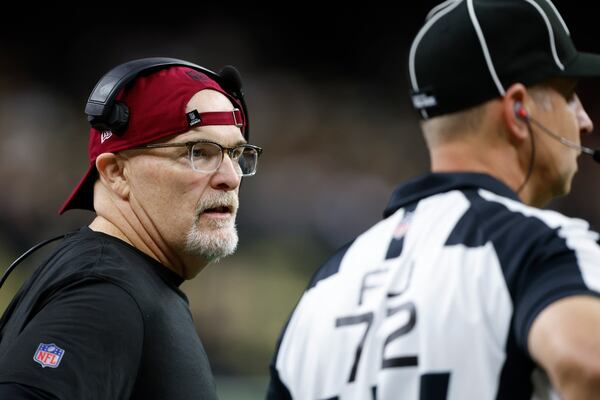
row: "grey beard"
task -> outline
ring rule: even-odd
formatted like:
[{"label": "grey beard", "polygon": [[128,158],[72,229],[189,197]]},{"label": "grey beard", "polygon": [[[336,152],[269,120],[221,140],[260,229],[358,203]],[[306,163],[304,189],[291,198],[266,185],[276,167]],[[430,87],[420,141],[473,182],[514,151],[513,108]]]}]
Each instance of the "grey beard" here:
[{"label": "grey beard", "polygon": [[237,247],[238,239],[237,231],[234,223],[230,220],[224,224],[220,223],[214,225],[223,225],[221,226],[215,226],[216,229],[204,230],[200,230],[197,224],[193,225],[187,234],[185,247],[186,253],[201,257],[210,262],[215,262],[222,258],[230,255],[234,253]]},{"label": "grey beard", "polygon": [[[238,236],[235,224],[235,216],[238,206],[238,202],[237,193],[231,192],[219,193],[221,192],[212,192],[207,194],[197,206],[196,213],[196,219],[186,236],[185,251],[189,254],[201,257],[210,262],[217,261],[222,258],[234,253],[237,247],[238,240]],[[198,222],[200,215],[203,210],[219,204],[227,204],[231,206],[234,212],[232,218],[225,221],[221,220],[214,220],[208,221],[209,226],[201,229]]]}]

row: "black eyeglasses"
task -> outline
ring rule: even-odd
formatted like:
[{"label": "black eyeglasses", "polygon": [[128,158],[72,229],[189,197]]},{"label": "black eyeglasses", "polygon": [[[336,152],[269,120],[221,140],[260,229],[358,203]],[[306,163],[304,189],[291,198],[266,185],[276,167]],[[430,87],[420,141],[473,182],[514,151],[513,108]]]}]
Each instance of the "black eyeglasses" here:
[{"label": "black eyeglasses", "polygon": [[244,144],[229,148],[214,142],[208,141],[194,141],[183,143],[163,143],[149,144],[136,147],[133,149],[154,148],[187,147],[188,151],[188,156],[191,166],[194,171],[208,173],[216,171],[220,166],[223,160],[225,152],[230,157],[239,176],[253,176],[256,172],[258,158],[263,151],[260,147],[248,144]]}]

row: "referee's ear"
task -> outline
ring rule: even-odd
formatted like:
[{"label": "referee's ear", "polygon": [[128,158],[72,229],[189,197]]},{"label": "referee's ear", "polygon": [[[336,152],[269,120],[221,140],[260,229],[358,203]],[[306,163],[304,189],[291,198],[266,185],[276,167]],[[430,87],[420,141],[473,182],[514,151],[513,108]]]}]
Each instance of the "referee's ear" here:
[{"label": "referee's ear", "polygon": [[112,193],[116,195],[123,200],[126,200],[129,196],[129,185],[126,176],[124,172],[125,162],[121,157],[113,153],[101,153],[96,160],[96,168],[98,172],[100,181],[104,187]]},{"label": "referee's ear", "polygon": [[506,95],[502,98],[503,106],[503,118],[509,134],[509,140],[514,144],[519,146],[529,138],[529,128],[527,122],[519,111],[525,110],[524,108],[526,103],[527,91],[526,87],[519,83],[511,85],[506,91]]}]

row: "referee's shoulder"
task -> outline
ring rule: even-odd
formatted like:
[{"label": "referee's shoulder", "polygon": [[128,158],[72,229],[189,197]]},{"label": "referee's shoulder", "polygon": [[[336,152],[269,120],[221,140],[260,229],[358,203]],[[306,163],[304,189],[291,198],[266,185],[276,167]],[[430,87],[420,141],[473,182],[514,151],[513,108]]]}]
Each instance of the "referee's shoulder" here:
[{"label": "referee's shoulder", "polygon": [[479,194],[482,200],[491,204],[496,203],[502,205],[505,209],[504,213],[512,215],[524,221],[528,219],[534,219],[539,221],[551,229],[562,229],[586,231],[591,228],[588,222],[579,218],[569,217],[557,211],[549,209],[544,209],[528,205],[516,200],[498,195],[492,193],[484,190],[480,190]]}]

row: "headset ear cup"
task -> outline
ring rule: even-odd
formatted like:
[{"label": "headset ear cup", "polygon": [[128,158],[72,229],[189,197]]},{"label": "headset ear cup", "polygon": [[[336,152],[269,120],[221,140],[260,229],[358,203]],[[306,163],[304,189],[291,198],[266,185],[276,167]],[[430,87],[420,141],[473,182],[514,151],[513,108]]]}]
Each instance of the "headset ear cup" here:
[{"label": "headset ear cup", "polygon": [[110,129],[114,133],[118,134],[123,132],[127,128],[129,117],[129,108],[124,102],[116,101],[108,119],[106,122]]},{"label": "headset ear cup", "polygon": [[219,83],[220,83],[223,89],[237,98],[243,97],[244,95],[242,88],[242,83],[241,76],[238,70],[234,67],[230,65],[227,65],[220,70],[218,74],[221,79]]},{"label": "headset ear cup", "polygon": [[127,128],[129,117],[129,110],[127,105],[123,102],[117,101],[113,106],[109,115],[105,118],[101,118],[97,116],[88,116],[88,120],[92,127],[100,131],[111,131],[115,134],[120,134]]}]

